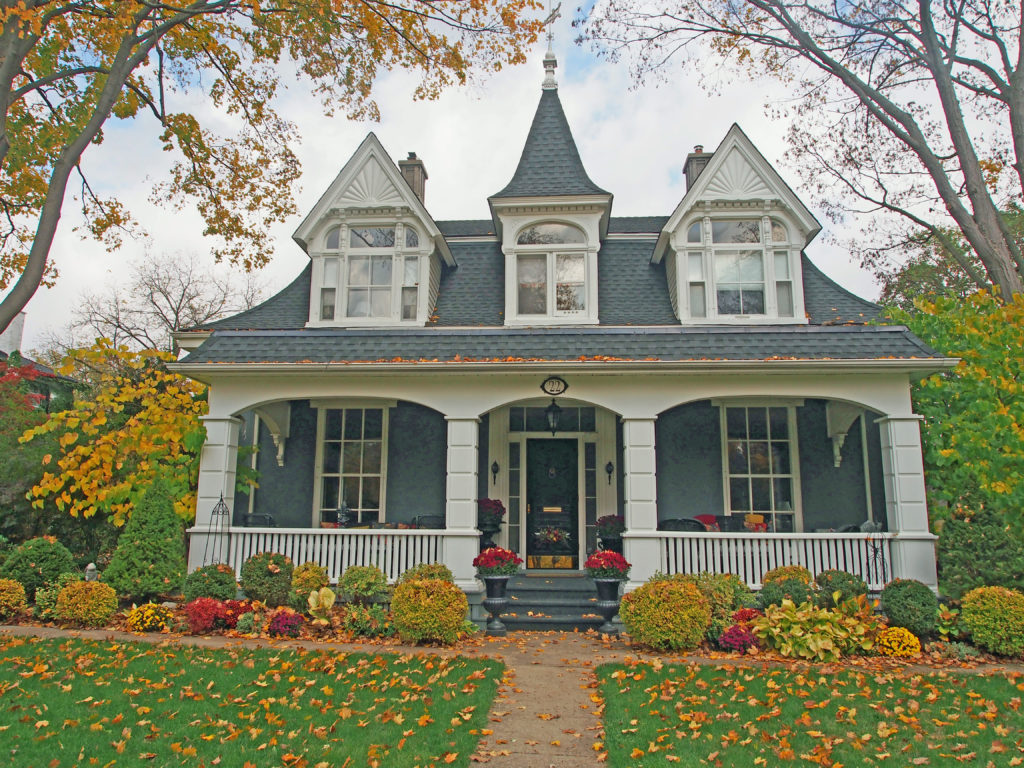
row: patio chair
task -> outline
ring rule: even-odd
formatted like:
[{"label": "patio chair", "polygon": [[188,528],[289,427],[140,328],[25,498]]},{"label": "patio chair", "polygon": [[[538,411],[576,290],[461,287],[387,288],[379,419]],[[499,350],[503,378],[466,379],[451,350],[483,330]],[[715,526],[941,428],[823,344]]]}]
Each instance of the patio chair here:
[{"label": "patio chair", "polygon": [[664,520],[660,522],[659,529],[666,531],[690,531],[705,532],[706,528],[704,524],[695,519],[689,518],[675,518]]},{"label": "patio chair", "polygon": [[746,531],[743,518],[739,516],[719,515],[715,515],[720,531],[727,532],[741,532]]},{"label": "patio chair", "polygon": [[421,515],[414,520],[416,527],[426,529],[444,529],[446,526],[446,519],[445,515]]}]

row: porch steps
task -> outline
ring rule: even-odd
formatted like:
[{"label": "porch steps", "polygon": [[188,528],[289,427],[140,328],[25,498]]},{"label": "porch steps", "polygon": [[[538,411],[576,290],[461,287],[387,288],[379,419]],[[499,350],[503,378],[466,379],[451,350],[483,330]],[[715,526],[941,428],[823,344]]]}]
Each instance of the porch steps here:
[{"label": "porch steps", "polygon": [[597,614],[594,605],[596,601],[596,587],[590,578],[578,572],[534,572],[529,575],[522,574],[515,577],[509,582],[508,591],[510,598],[508,612],[501,617],[509,631],[530,630],[554,630],[565,631],[595,629],[602,624],[602,620]]}]

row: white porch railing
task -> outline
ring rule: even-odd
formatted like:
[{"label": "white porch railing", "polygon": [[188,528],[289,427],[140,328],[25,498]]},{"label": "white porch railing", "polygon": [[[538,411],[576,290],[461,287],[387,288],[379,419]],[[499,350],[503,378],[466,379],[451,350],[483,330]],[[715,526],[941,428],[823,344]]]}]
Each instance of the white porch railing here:
[{"label": "white porch railing", "polygon": [[230,532],[230,563],[239,579],[242,565],[249,556],[263,552],[276,552],[287,556],[297,565],[309,561],[314,561],[325,567],[333,583],[346,568],[354,565],[379,567],[387,576],[389,582],[394,582],[406,570],[417,564],[444,562],[444,531],[432,529],[296,529],[231,527]]},{"label": "white porch railing", "polygon": [[870,590],[878,591],[893,577],[891,543],[896,533],[875,533],[869,537],[863,533],[794,533],[672,532],[657,532],[661,541],[661,570],[666,573],[735,573],[751,587],[760,587],[765,572],[782,565],[803,565],[814,575],[829,569],[843,570],[858,575],[866,581]]}]

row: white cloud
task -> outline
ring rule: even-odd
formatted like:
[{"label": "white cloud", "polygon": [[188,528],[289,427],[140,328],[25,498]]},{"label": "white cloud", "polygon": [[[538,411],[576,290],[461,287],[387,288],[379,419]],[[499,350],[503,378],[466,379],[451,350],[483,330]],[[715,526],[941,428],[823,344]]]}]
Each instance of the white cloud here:
[{"label": "white cloud", "polygon": [[[372,129],[396,161],[414,150],[425,162],[428,174],[426,205],[436,219],[488,218],[487,197],[502,188],[513,174],[541,92],[543,48],[539,46],[526,65],[502,71],[480,85],[448,91],[434,102],[412,102],[415,77],[401,70],[385,75],[375,89],[383,120],[378,124],[325,117],[318,101],[296,84],[279,96],[280,110],[298,125],[302,140],[297,150],[303,169],[297,216],[273,231],[277,255],[261,276],[273,292],[285,286],[302,268],[307,260],[290,235],[368,132]],[[556,51],[560,50],[559,93],[587,171],[596,183],[614,194],[615,215],[669,215],[684,192],[681,167],[687,153],[698,143],[714,149],[733,122],[738,122],[768,159],[807,201],[810,197],[785,162],[785,122],[768,120],[761,105],[773,85],[736,80],[708,96],[691,76],[680,70],[670,81],[633,88],[626,66],[598,60],[585,50],[566,51],[574,34],[566,20],[559,20]],[[154,205],[148,200],[153,183],[163,178],[172,158],[160,149],[152,120],[108,126],[104,144],[88,149],[84,164],[93,186],[126,202],[149,235],[148,241],[129,241],[114,254],[72,232],[78,218],[70,194],[51,256],[61,274],[56,288],[39,290],[29,305],[24,346],[31,349],[44,332],[64,327],[79,296],[127,278],[126,264],[148,251],[155,257],[166,251],[208,252],[199,216],[191,209],[175,210]],[[846,287],[869,298],[878,294],[870,276],[851,262],[849,256],[820,238],[807,251],[820,267]],[[197,97],[191,106],[208,113],[210,108]]]}]

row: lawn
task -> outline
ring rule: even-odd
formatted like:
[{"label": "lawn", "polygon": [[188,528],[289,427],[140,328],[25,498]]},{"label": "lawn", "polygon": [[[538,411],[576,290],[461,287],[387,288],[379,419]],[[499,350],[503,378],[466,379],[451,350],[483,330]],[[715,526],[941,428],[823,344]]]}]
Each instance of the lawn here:
[{"label": "lawn", "polygon": [[5,764],[26,768],[59,768],[63,766],[219,766],[223,768],[286,766],[383,766],[387,768],[439,765],[467,766],[486,722],[503,668],[500,662],[424,655],[352,654],[249,648],[207,649],[185,646],[0,637],[0,738]]},{"label": "lawn", "polygon": [[1024,717],[1020,710],[1024,680],[1018,675],[921,674],[841,668],[805,667],[801,669],[726,666],[604,665],[597,670],[601,693],[605,700],[604,723],[608,766],[784,766],[788,765],[857,766],[1024,766]]}]

